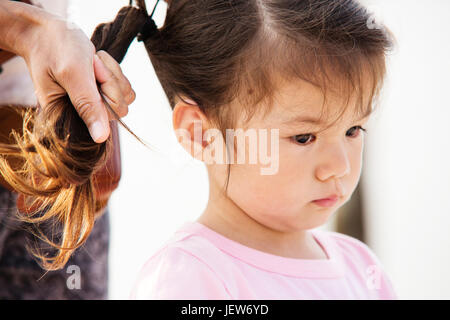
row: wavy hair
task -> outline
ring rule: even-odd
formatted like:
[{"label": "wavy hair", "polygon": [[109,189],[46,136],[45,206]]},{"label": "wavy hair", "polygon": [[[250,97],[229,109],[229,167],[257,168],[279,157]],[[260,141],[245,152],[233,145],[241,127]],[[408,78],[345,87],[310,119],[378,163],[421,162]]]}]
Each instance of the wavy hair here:
[{"label": "wavy hair", "polygon": [[[13,108],[23,120],[22,130],[11,132],[11,143],[0,143],[0,170],[2,178],[15,191],[23,195],[27,210],[23,212],[18,212],[17,217],[29,227],[31,232],[45,243],[41,246],[27,249],[39,260],[40,266],[47,270],[54,270],[62,268],[75,250],[85,243],[94,225],[95,219],[99,217],[101,201],[97,201],[95,173],[104,166],[112,150],[112,135],[104,142],[99,144],[93,141],[87,127],[76,111],[69,98],[66,94],[44,108]],[[99,24],[92,35],[91,40],[97,51],[104,50],[120,63],[123,59],[130,44],[139,33],[147,18],[145,6],[138,8],[131,6],[121,8],[113,22]],[[132,133],[105,101],[105,104],[118,121]]]}]

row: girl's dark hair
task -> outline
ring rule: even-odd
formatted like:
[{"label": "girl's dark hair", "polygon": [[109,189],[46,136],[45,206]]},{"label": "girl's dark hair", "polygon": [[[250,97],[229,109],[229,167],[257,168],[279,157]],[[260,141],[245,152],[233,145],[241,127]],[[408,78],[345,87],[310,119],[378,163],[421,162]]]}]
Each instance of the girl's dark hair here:
[{"label": "girl's dark hair", "polygon": [[[359,100],[357,113],[371,113],[374,99],[379,94],[386,72],[385,62],[387,51],[393,48],[394,36],[385,26],[373,23],[373,16],[355,0],[167,0],[168,8],[163,26],[143,42],[172,109],[175,107],[176,98],[190,97],[225,137],[225,130],[233,127],[238,117],[245,116],[246,122],[258,111],[270,112],[277,89],[284,83],[297,79],[307,81],[322,90],[326,102],[327,92],[336,93],[347,101],[356,93]],[[74,110],[68,98],[64,97],[40,113],[30,112],[24,124],[24,135],[16,137],[17,145],[13,147],[0,146],[0,154],[4,155],[0,162],[0,168],[7,181],[18,190],[31,198],[45,200],[41,209],[47,208],[42,217],[28,218],[30,222],[38,223],[55,217],[63,226],[61,246],[54,244],[58,249],[57,256],[49,258],[40,254],[46,268],[61,268],[73,251],[85,241],[94,223],[92,176],[108,152],[108,143],[97,144],[91,140],[87,128]],[[121,9],[122,14],[134,18],[117,20],[112,24],[100,24],[91,39],[98,50],[103,49],[111,53],[113,48],[123,54],[138,31],[137,25],[147,18],[145,0],[137,0],[138,8],[126,7]],[[11,170],[5,156],[21,157],[25,162],[23,170]],[[231,103],[240,107],[237,111],[231,108]],[[34,122],[33,130],[26,128]],[[120,62],[121,57],[112,55]],[[341,114],[348,108],[346,103]]]},{"label": "girl's dark hair", "polygon": [[[244,127],[257,111],[266,114],[271,110],[277,88],[296,79],[304,80],[323,91],[325,105],[328,91],[337,94],[347,101],[336,120],[346,111],[350,97],[357,93],[359,113],[369,115],[373,110],[373,102],[378,95],[384,81],[386,54],[394,47],[395,39],[390,30],[383,25],[374,23],[374,16],[355,0],[229,0],[175,0],[170,2],[164,24],[159,32],[145,41],[145,46],[156,73],[173,109],[177,97],[182,100],[184,95],[195,101],[211,122],[226,138],[226,128],[234,128],[237,117],[243,117]],[[225,188],[226,193],[230,172],[230,165],[228,165],[228,177]],[[239,108],[231,108],[232,103]],[[355,117],[360,116],[357,109]]]}]

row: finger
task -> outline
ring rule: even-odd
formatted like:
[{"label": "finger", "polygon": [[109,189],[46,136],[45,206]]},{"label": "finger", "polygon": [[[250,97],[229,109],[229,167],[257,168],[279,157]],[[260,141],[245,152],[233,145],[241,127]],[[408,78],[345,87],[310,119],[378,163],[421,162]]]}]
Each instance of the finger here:
[{"label": "finger", "polygon": [[86,124],[93,140],[98,143],[104,142],[108,137],[110,133],[109,120],[108,114],[99,94],[95,78],[93,61],[92,55],[90,59],[86,59],[86,63],[81,63],[75,68],[68,68],[61,74],[56,77],[57,82],[67,91],[72,103],[82,119]]},{"label": "finger", "polygon": [[102,92],[109,104],[116,113],[121,117],[126,116],[128,112],[128,106],[125,101],[117,79],[110,69],[107,68],[99,56],[96,53],[94,56],[94,70],[95,76],[100,85]]},{"label": "finger", "polygon": [[135,99],[135,93],[131,86],[131,84],[127,78],[125,77],[119,64],[113,57],[104,50],[99,50],[97,54],[105,65],[113,74],[116,78],[123,95],[125,101],[128,105],[132,103]]}]

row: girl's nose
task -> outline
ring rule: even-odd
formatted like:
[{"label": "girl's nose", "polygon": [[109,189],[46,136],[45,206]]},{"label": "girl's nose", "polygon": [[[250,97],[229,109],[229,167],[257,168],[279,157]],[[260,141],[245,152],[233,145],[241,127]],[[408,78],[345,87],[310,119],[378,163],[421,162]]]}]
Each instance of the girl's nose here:
[{"label": "girl's nose", "polygon": [[322,181],[326,181],[331,178],[340,178],[350,173],[350,169],[349,152],[346,148],[342,143],[334,143],[332,144],[327,144],[321,152],[319,163],[316,168],[316,177]]}]

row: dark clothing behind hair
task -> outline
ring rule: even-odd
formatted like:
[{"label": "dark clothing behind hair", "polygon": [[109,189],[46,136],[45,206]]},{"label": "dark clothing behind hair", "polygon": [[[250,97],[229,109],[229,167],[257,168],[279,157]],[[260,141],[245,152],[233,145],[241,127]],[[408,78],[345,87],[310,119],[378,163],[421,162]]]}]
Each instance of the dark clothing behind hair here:
[{"label": "dark clothing behind hair", "polygon": [[[12,219],[15,215],[17,195],[0,186],[0,299],[43,299],[48,300],[97,299],[108,299],[108,263],[109,241],[109,214],[108,210],[96,221],[92,232],[84,245],[75,251],[64,268],[54,271],[50,271],[44,275],[45,271],[40,267],[26,248],[27,243],[32,244],[36,238],[19,223]],[[79,267],[81,289],[68,289],[67,279],[75,274],[72,269],[68,269],[72,264]]]}]

